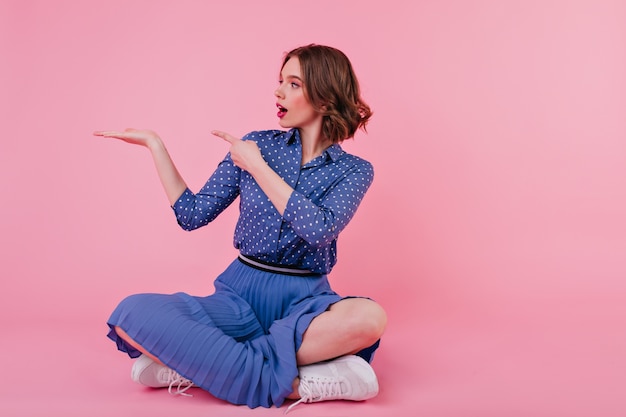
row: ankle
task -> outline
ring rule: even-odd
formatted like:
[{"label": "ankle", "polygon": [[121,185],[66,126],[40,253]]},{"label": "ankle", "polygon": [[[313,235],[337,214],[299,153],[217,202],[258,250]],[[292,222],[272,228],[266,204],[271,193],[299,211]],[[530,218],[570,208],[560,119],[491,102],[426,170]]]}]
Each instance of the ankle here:
[{"label": "ankle", "polygon": [[300,382],[300,378],[296,377],[293,382],[292,387],[292,393],[287,396],[287,398],[293,400],[297,400],[301,398],[299,391]]}]

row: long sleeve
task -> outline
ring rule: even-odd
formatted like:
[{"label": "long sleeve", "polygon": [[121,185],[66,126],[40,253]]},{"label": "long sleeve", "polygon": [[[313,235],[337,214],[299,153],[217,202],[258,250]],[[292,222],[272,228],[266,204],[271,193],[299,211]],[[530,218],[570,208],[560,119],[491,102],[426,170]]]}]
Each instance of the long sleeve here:
[{"label": "long sleeve", "polygon": [[319,248],[329,245],[333,241],[337,239],[340,233],[347,225],[354,215],[360,203],[373,180],[373,167],[368,162],[362,161],[359,165],[355,165],[332,184],[325,194],[318,202],[314,202],[298,191],[293,192],[287,204],[283,217],[290,225],[298,236],[304,240],[311,246]]},{"label": "long sleeve", "polygon": [[235,166],[228,154],[197,195],[186,189],[173,206],[178,223],[184,230],[192,230],[210,223],[239,196],[239,216],[234,232],[233,245],[244,255],[266,262],[305,269],[318,273],[330,273],[337,260],[337,237],[353,217],[366,192],[372,183],[374,172],[371,164],[365,160],[347,153],[337,144],[331,146],[321,155],[303,166],[300,138],[296,128],[287,132],[276,130],[251,132],[241,139],[256,141],[266,163],[293,189],[282,216],[251,174]]},{"label": "long sleeve", "polygon": [[234,201],[239,194],[239,186],[241,175],[241,170],[234,165],[228,154],[225,159],[220,163],[215,171],[206,183],[198,193],[194,194],[187,188],[172,207],[175,213],[178,224],[184,229],[189,231],[194,230],[207,224],[212,221]]}]

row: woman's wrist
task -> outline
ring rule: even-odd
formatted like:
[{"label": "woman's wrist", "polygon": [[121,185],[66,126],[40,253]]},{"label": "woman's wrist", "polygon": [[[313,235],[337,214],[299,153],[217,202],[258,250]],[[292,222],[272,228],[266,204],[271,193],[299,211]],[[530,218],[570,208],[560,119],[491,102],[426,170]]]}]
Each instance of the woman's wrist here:
[{"label": "woman's wrist", "polygon": [[146,140],[146,147],[153,153],[161,150],[165,150],[165,146],[163,142],[159,136],[155,135],[150,137]]}]

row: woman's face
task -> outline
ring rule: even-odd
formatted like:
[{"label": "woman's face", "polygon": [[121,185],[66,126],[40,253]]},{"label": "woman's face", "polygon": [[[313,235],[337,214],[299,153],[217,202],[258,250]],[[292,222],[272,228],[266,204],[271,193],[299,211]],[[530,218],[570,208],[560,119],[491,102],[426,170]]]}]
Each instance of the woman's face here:
[{"label": "woman's face", "polygon": [[278,99],[276,104],[279,110],[277,114],[280,126],[284,128],[298,128],[305,129],[322,123],[322,115],[315,110],[305,96],[304,91],[305,87],[303,83],[299,59],[296,57],[291,57],[285,64],[281,71],[279,81],[279,85],[274,94]]}]

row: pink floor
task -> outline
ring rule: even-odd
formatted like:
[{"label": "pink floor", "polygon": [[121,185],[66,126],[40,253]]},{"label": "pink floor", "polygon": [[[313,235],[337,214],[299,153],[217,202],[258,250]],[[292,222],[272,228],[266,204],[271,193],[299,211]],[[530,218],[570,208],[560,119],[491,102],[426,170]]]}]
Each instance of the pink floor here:
[{"label": "pink floor", "polygon": [[[300,405],[289,414],[296,416],[422,416],[445,417],[459,416],[608,417],[625,415],[626,338],[623,331],[610,334],[603,330],[619,324],[623,316],[623,306],[607,305],[592,316],[574,302],[569,310],[561,305],[560,312],[553,312],[541,322],[531,315],[523,317],[506,313],[514,310],[503,308],[498,316],[467,315],[462,311],[451,312],[447,317],[416,319],[414,323],[391,323],[373,367],[378,373],[381,390],[378,397],[363,403],[333,402]],[[146,389],[133,383],[129,378],[130,361],[106,339],[104,325],[61,323],[45,323],[38,325],[23,324],[3,329],[2,382],[0,386],[0,415],[5,416],[213,416],[251,416],[282,415],[286,408],[258,409],[229,405],[196,388],[193,398],[169,396],[166,391]],[[538,314],[546,315],[545,305],[537,305]],[[596,326],[598,320],[605,321],[604,326]]]}]

